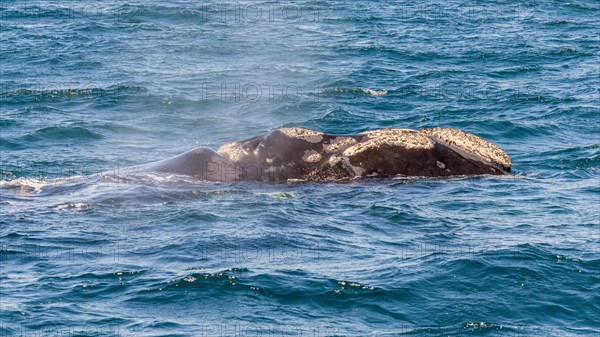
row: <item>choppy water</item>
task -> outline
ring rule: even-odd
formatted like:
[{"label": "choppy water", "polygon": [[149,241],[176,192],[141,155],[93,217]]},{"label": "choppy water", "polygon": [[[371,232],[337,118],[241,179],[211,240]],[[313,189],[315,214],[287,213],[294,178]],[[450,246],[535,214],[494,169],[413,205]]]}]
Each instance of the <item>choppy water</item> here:
[{"label": "choppy water", "polygon": [[[593,336],[600,330],[600,124],[600,4],[596,1],[457,2],[317,1],[206,1],[67,2],[6,0],[0,5],[1,129],[0,327],[1,335],[144,336],[397,336]],[[205,183],[177,177],[136,175],[138,165],[170,157],[199,146],[214,146],[292,124],[337,134],[387,127],[415,128],[441,126],[461,128],[497,143],[512,157],[514,176],[435,180],[360,181],[342,184],[299,184]]]}]

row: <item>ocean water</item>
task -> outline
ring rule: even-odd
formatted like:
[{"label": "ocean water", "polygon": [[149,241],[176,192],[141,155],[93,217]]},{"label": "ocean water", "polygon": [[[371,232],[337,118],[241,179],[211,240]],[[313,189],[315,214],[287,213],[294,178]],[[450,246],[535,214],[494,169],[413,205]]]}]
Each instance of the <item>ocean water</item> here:
[{"label": "ocean water", "polygon": [[[598,336],[600,317],[600,5],[598,1],[373,1],[43,1],[3,0],[0,5],[0,336]],[[214,147],[285,126],[298,126],[333,133],[354,133],[376,128],[455,127],[495,142],[510,155],[514,167],[512,176],[438,179],[369,180],[340,183],[207,183],[182,177],[142,174],[139,165],[168,158],[199,146]]]}]

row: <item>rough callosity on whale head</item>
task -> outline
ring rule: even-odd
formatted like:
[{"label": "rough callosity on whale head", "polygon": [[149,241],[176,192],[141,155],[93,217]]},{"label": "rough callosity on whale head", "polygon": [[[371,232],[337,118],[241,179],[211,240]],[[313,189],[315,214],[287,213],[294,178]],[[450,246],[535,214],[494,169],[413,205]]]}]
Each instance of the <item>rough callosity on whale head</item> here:
[{"label": "rough callosity on whale head", "polygon": [[232,161],[237,162],[241,161],[244,157],[248,155],[247,151],[242,148],[238,142],[231,142],[223,145],[218,149],[218,153],[219,153],[226,158]]},{"label": "rough callosity on whale head", "polygon": [[306,150],[302,158],[305,162],[309,162],[313,163],[321,161],[322,157],[322,155],[316,151],[314,150]]},{"label": "rough callosity on whale head", "polygon": [[323,148],[326,153],[342,153],[346,149],[356,144],[358,141],[352,137],[338,136],[333,139],[328,143],[323,143]]},{"label": "rough callosity on whale head", "polygon": [[365,133],[368,137],[366,140],[348,148],[344,152],[344,156],[353,156],[359,153],[379,148],[383,145],[402,147],[408,150],[417,149],[419,150],[432,149],[434,144],[429,138],[413,130],[407,129],[383,129],[381,130],[366,131]]},{"label": "rough callosity on whale head", "polygon": [[311,143],[318,143],[322,141],[324,133],[296,127],[290,128],[282,128],[275,130],[282,133],[288,137],[291,138],[304,140]]},{"label": "rough callosity on whale head", "polygon": [[503,169],[509,172],[512,165],[509,156],[501,149],[497,146],[475,135],[451,128],[446,128],[436,127],[438,128],[424,129],[419,130],[419,133],[432,137],[436,140],[441,141],[469,152],[474,153],[483,158],[499,166]]}]

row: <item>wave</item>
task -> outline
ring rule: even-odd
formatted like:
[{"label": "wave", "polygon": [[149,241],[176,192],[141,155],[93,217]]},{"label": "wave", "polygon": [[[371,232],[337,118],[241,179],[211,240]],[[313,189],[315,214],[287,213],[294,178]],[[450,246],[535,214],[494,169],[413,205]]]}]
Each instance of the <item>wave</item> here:
[{"label": "wave", "polygon": [[546,168],[552,170],[600,170],[600,143],[586,146],[569,147],[541,152],[539,158]]},{"label": "wave", "polygon": [[53,140],[58,141],[80,141],[99,140],[105,137],[101,134],[93,131],[86,127],[73,125],[68,126],[56,126],[40,128],[32,133],[19,137],[24,142],[32,143],[49,141]]},{"label": "wave", "polygon": [[63,4],[56,2],[49,3],[13,4],[6,4],[3,8],[2,18],[8,24],[36,23],[44,20],[48,21],[53,20],[57,23],[69,22],[73,20],[78,20],[90,22],[105,21],[122,21],[128,18],[131,18],[140,12],[143,8],[139,3],[134,3],[122,4],[118,2],[110,3],[71,3]]},{"label": "wave", "polygon": [[116,100],[123,99],[129,96],[138,96],[148,92],[145,87],[128,85],[116,85],[103,88],[97,85],[85,86],[80,87],[75,85],[66,85],[57,84],[55,88],[51,83],[46,85],[34,85],[30,88],[24,88],[1,92],[0,99],[4,104],[15,105],[19,105],[31,103],[58,102],[65,101],[76,101],[88,99],[107,99]]},{"label": "wave", "polygon": [[10,140],[0,137],[0,148],[4,150],[21,150],[26,148],[28,147],[20,142],[13,140],[15,139]]}]

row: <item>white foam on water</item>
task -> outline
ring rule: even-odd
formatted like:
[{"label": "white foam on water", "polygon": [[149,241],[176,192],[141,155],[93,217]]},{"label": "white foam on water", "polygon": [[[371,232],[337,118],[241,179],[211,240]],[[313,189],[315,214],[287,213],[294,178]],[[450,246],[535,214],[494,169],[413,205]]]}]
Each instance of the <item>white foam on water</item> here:
[{"label": "white foam on water", "polygon": [[80,181],[85,177],[81,176],[73,176],[66,178],[49,178],[39,179],[22,177],[11,180],[0,181],[0,187],[5,187],[14,193],[23,196],[29,196],[42,193],[43,188],[51,186],[64,185]]},{"label": "white foam on water", "polygon": [[362,91],[366,94],[368,94],[372,96],[383,96],[388,94],[388,91],[386,90],[374,90],[366,88],[361,88]]}]

